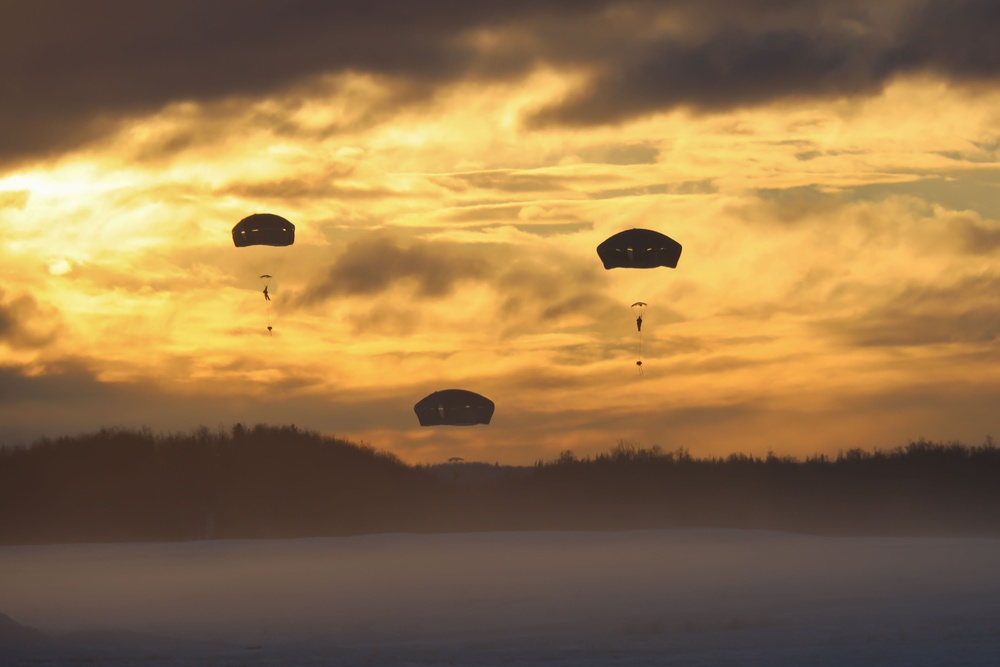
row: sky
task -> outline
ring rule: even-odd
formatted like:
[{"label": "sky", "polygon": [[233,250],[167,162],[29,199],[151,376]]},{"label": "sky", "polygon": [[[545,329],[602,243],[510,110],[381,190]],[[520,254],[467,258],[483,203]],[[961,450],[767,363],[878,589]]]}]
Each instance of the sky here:
[{"label": "sky", "polygon": [[[920,438],[978,444],[997,430],[1000,374],[1000,5],[990,0],[802,0],[346,1],[0,2],[0,443],[17,444],[115,426],[173,432],[255,423],[288,424],[373,445],[416,464],[456,457],[515,465],[608,451],[620,440],[712,457],[741,453],[801,456],[899,446]],[[595,249],[605,237],[629,228],[657,229],[684,246],[677,268],[604,270]],[[469,388],[494,400],[497,410],[489,426],[420,428],[412,407],[424,395],[445,388]],[[235,248],[231,227],[255,211],[280,214],[295,224],[294,246]],[[648,302],[640,342],[629,304]],[[270,305],[262,299],[260,274],[271,274]]]}]

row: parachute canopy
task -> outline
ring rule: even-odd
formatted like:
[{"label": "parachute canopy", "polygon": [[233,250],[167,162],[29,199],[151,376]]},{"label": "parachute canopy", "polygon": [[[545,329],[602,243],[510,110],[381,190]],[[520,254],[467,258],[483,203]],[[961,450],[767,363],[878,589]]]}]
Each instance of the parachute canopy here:
[{"label": "parachute canopy", "polygon": [[495,409],[494,402],[483,396],[471,391],[460,389],[446,389],[429,394],[414,405],[414,410],[421,426],[451,425],[462,426],[481,424],[489,424]]},{"label": "parachute canopy", "polygon": [[294,244],[294,225],[279,215],[267,213],[257,213],[242,219],[232,230],[234,244],[238,247],[243,247],[255,245],[282,246],[288,246]]},{"label": "parachute canopy", "polygon": [[682,248],[680,244],[667,236],[652,230],[634,228],[613,235],[597,246],[597,252],[606,269],[619,268],[645,268],[664,267],[675,268],[678,263]]}]

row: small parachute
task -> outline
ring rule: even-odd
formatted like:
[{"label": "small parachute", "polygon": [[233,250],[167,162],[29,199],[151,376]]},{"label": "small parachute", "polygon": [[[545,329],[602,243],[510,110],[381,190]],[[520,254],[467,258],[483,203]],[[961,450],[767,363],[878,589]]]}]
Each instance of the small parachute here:
[{"label": "small parachute", "polygon": [[636,319],[637,330],[641,333],[642,317],[648,304],[640,301],[641,302],[636,302],[631,305],[632,312]]},{"label": "small parachute", "polygon": [[255,213],[243,219],[233,227],[232,233],[234,244],[238,247],[242,247],[258,245],[277,246],[286,246],[293,245],[295,229],[294,225],[286,219],[276,214],[264,213]]},{"label": "small parachute", "polygon": [[676,268],[683,248],[678,242],[663,234],[652,230],[634,228],[613,235],[597,246],[597,252],[606,270],[614,268],[650,268],[661,267]]},{"label": "small parachute", "polygon": [[414,411],[421,426],[451,425],[460,426],[467,426],[479,424],[489,424],[494,413],[495,405],[490,399],[471,391],[460,389],[447,389],[434,392],[414,404]]},{"label": "small parachute", "polygon": [[265,300],[270,301],[269,291],[272,287],[273,276],[269,274],[264,274],[259,276],[260,282],[264,296]]}]

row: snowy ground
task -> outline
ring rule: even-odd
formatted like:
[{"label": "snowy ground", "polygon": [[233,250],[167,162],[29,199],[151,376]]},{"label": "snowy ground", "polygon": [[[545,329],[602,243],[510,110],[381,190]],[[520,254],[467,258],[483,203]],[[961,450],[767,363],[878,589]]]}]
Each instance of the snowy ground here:
[{"label": "snowy ground", "polygon": [[564,532],[421,535],[400,534],[293,540],[0,547],[0,611],[19,624],[43,631],[44,639],[0,628],[0,664],[7,665],[630,665],[948,665],[1000,665],[1000,540],[824,537],[736,530],[662,530],[625,532]]}]

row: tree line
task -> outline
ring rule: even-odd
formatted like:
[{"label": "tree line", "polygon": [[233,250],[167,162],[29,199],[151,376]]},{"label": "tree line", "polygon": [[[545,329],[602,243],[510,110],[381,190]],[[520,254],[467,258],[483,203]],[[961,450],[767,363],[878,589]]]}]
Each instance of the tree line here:
[{"label": "tree line", "polygon": [[499,530],[612,530],[675,527],[722,527],[841,534],[1000,536],[1000,451],[990,438],[980,446],[920,441],[889,451],[851,449],[834,457],[796,458],[735,454],[722,458],[694,458],[685,448],[667,452],[623,440],[606,453],[580,459],[567,450],[554,460],[521,467],[459,462],[437,465],[407,465],[390,452],[289,426],[237,425],[227,429],[201,428],[186,434],[154,434],[150,430],[105,429],[89,434],[37,441],[29,446],[0,446],[0,544],[297,537],[388,532]]}]

